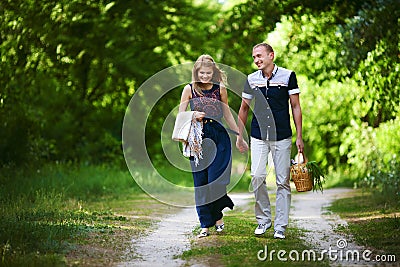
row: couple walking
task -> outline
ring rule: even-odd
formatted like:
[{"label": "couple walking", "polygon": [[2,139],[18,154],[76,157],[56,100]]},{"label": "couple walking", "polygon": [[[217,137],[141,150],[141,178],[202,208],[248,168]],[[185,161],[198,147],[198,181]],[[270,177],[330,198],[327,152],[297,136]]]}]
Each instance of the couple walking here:
[{"label": "couple walking", "polygon": [[236,147],[243,153],[250,148],[242,136],[250,108],[250,103],[254,99],[255,103],[251,125],[251,136],[250,141],[252,185],[255,197],[255,214],[258,225],[254,231],[254,235],[263,235],[267,229],[272,227],[271,207],[265,180],[267,173],[266,169],[269,151],[271,152],[275,168],[277,189],[276,196],[276,213],[274,223],[274,238],[284,239],[289,217],[289,210],[291,199],[291,193],[289,179],[290,158],[292,142],[292,132],[290,123],[289,104],[291,108],[296,131],[296,145],[299,153],[303,151],[302,130],[302,116],[299,98],[299,91],[295,72],[274,65],[274,51],[272,47],[264,42],[254,46],[252,52],[253,60],[257,67],[257,71],[248,75],[242,94],[242,101],[238,116],[237,125],[229,108],[225,74],[220,70],[210,55],[201,55],[195,63],[192,72],[192,82],[184,87],[180,101],[179,112],[185,112],[189,104],[195,119],[203,122],[202,135],[203,141],[202,145],[203,157],[198,163],[192,156],[190,159],[195,189],[196,208],[201,228],[199,237],[208,237],[211,227],[215,227],[216,231],[221,233],[224,229],[223,208],[233,209],[234,204],[226,192],[226,186],[230,183],[231,167],[231,145],[229,135],[222,123],[222,117],[230,129],[237,133]]}]

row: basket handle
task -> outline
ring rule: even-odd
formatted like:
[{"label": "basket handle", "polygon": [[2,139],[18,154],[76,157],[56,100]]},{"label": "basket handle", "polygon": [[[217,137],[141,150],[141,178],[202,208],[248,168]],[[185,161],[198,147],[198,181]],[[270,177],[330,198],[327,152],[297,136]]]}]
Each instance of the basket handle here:
[{"label": "basket handle", "polygon": [[307,163],[307,160],[303,152],[301,152],[297,154],[297,165],[301,164],[300,163],[300,155],[302,155],[303,161],[302,163]]}]

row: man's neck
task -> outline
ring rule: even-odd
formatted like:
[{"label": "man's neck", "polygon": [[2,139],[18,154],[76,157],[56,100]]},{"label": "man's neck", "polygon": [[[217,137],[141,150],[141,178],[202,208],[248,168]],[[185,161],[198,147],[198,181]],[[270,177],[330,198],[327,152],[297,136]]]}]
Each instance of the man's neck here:
[{"label": "man's neck", "polygon": [[272,76],[272,74],[275,66],[273,63],[272,65],[267,67],[266,69],[262,70],[263,72],[264,77],[267,77],[269,80]]}]

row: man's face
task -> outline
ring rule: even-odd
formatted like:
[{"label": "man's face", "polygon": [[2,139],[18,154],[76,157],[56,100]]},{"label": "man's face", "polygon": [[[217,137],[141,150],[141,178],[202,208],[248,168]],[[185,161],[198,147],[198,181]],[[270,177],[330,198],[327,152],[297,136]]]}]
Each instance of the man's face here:
[{"label": "man's face", "polygon": [[263,70],[267,68],[269,65],[273,64],[274,53],[272,52],[267,52],[266,48],[262,46],[261,46],[254,48],[252,54],[254,63],[255,63],[259,70]]}]

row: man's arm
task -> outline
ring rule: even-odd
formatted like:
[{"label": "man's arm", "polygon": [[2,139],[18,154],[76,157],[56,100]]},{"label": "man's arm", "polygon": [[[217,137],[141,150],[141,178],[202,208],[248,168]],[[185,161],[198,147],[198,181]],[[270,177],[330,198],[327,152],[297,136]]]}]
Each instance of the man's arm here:
[{"label": "man's arm", "polygon": [[296,145],[299,153],[303,153],[304,145],[302,137],[302,114],[299,96],[299,94],[293,94],[289,96],[292,111],[293,119],[295,125],[296,131]]},{"label": "man's arm", "polygon": [[243,136],[244,129],[246,124],[249,110],[250,106],[250,99],[242,98],[241,106],[239,110],[238,117],[238,124],[239,134],[237,137],[236,146],[239,150],[242,153],[247,151],[248,149],[248,145],[244,139]]}]

